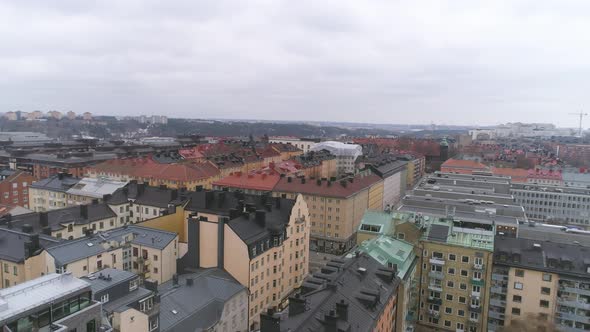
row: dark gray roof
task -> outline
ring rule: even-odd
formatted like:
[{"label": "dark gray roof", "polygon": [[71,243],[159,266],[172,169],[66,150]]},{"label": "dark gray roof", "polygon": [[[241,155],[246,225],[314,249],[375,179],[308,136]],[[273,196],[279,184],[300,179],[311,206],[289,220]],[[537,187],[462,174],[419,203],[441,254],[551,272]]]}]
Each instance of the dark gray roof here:
[{"label": "dark gray roof", "polygon": [[120,297],[115,300],[110,301],[102,305],[103,310],[109,313],[114,312],[122,312],[127,310],[130,305],[153,295],[154,295],[154,292],[149,290],[142,287],[141,287],[129,293],[124,296]]},{"label": "dark gray roof", "polygon": [[588,258],[590,254],[590,247],[572,244],[555,243],[548,241],[541,241],[529,239],[504,237],[496,237],[494,255],[494,264],[499,265],[505,265],[537,270],[557,273],[561,275],[570,275],[587,278],[590,276],[588,269],[590,265]]},{"label": "dark gray roof", "polygon": [[[26,224],[32,226],[34,233],[42,233],[43,226],[41,220],[43,214],[47,214],[47,225],[54,231],[58,231],[65,228],[61,224],[74,223],[78,225],[83,225],[92,222],[117,217],[116,213],[105,203],[94,204],[75,206],[44,212],[37,212],[13,216],[11,221],[14,228],[21,229]],[[0,225],[0,227],[8,227],[5,225]]]},{"label": "dark gray roof", "polygon": [[[24,233],[16,230],[10,229],[0,228],[0,259],[17,263],[25,261],[25,242],[31,241],[31,234]],[[44,235],[39,235],[39,242],[40,248],[48,247],[59,243],[60,240]]]},{"label": "dark gray roof", "polygon": [[395,174],[405,169],[408,162],[403,160],[398,160],[395,156],[386,154],[367,157],[357,160],[357,163],[361,162],[373,170],[374,173],[383,178],[385,178]]},{"label": "dark gray roof", "polygon": [[[335,309],[337,303],[343,303],[348,305],[348,319],[337,318],[338,330],[373,331],[378,318],[385,308],[385,304],[393,297],[397,296],[399,281],[392,269],[383,267],[380,263],[367,255],[362,254],[357,257],[334,259],[318,272],[306,278],[299,295],[305,302],[305,310],[296,314],[291,306],[280,314],[280,331],[312,331],[319,332],[328,330],[325,325],[325,315]],[[295,302],[290,298],[290,305]]]},{"label": "dark gray roof", "polygon": [[443,242],[447,242],[449,231],[449,226],[442,225],[436,224],[432,224],[427,239],[430,241]]},{"label": "dark gray roof", "polygon": [[[93,274],[88,276],[82,277],[85,281],[89,282],[93,293],[96,293],[112,287],[121,283],[126,282],[138,278],[136,274],[132,272],[119,269],[110,268],[106,268]],[[102,278],[104,277],[110,277],[108,278]]]},{"label": "dark gray roof", "polygon": [[[230,299],[241,292],[246,292],[246,288],[239,283],[226,272],[216,268],[211,269],[202,269],[197,272],[179,276],[178,286],[174,286],[172,281],[166,282],[159,287],[160,296],[160,332],[188,332],[204,330],[218,322],[221,316],[224,304]],[[185,283],[188,278],[193,278],[193,285],[189,286]],[[171,311],[176,310],[176,315]]]},{"label": "dark gray roof", "polygon": [[169,204],[180,205],[183,201],[182,195],[184,191],[180,190],[148,186],[144,184],[139,184],[135,181],[131,181],[128,185],[115,191],[106,201],[109,205],[118,205],[123,204],[131,200],[137,204],[157,207],[162,208],[167,208]]},{"label": "dark gray roof", "polygon": [[59,175],[59,174],[51,177],[34,182],[30,187],[34,188],[43,189],[51,191],[65,192],[77,183],[80,179],[69,176]]},{"label": "dark gray roof", "polygon": [[[229,220],[229,227],[247,244],[251,244],[269,236],[271,233],[278,234],[282,234],[288,224],[295,201],[289,199],[275,198],[275,201],[280,200],[279,207],[274,203],[270,211],[265,210],[265,221],[261,222],[256,219],[255,213],[250,213],[246,214],[242,213],[236,218]],[[262,205],[256,209],[264,209]]]},{"label": "dark gray roof", "polygon": [[103,244],[107,244],[113,240],[121,244],[125,241],[125,236],[131,235],[129,243],[155,248],[160,250],[166,247],[170,242],[176,238],[177,234],[175,233],[150,228],[133,225],[131,226],[125,226],[103,232],[87,237],[66,241],[60,244],[47,249],[48,253],[52,255],[58,264],[62,265],[77,261],[84,258],[100,254],[109,250],[110,246],[103,246]]}]

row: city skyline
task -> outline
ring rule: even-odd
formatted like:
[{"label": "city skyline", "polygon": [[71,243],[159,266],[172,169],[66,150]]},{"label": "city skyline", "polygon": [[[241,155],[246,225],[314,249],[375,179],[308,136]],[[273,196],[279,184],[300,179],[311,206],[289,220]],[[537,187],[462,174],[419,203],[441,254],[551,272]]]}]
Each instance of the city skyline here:
[{"label": "city skyline", "polygon": [[590,5],[579,0],[555,7],[548,1],[493,2],[431,2],[401,3],[379,2],[249,2],[217,1],[213,3],[177,2],[173,4],[118,2],[93,4],[70,1],[50,5],[37,1],[0,3],[0,20],[3,56],[0,62],[4,94],[0,106],[1,111],[45,109],[60,109],[114,115],[164,114],[170,117],[195,118],[249,118],[271,120],[303,120],[373,123],[445,123],[451,125],[492,125],[508,122],[550,122],[562,127],[577,127],[578,119],[570,114],[585,109],[589,67],[586,31],[590,25],[583,15]]}]

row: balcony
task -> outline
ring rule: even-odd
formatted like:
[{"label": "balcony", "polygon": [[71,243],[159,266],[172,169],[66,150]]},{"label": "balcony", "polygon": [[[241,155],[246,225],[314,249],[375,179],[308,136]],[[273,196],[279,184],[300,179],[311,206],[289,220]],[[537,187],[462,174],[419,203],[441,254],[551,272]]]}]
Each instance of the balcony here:
[{"label": "balcony", "polygon": [[442,305],[442,299],[438,298],[436,298],[429,296],[427,300],[428,303],[433,304]]},{"label": "balcony", "polygon": [[484,286],[484,281],[482,279],[476,278],[472,278],[471,280],[471,284],[474,285],[482,287]]},{"label": "balcony", "polygon": [[473,264],[472,267],[473,270],[477,270],[480,271],[484,269],[485,268],[484,264]]},{"label": "balcony", "polygon": [[489,313],[489,317],[495,319],[500,320],[504,320],[505,318],[505,314],[497,311],[490,310]]},{"label": "balcony", "polygon": [[562,305],[570,307],[579,308],[587,310],[590,310],[590,304],[585,302],[573,300],[570,300],[562,298],[558,298],[558,302],[561,306]]},{"label": "balcony", "polygon": [[469,311],[472,312],[477,313],[481,313],[482,311],[481,307],[478,306],[476,307],[470,305],[469,307]]},{"label": "balcony", "polygon": [[493,286],[495,287],[491,287],[491,293],[500,294],[506,294],[507,292],[507,288],[505,287]]},{"label": "balcony", "polygon": [[435,318],[439,318],[440,316],[440,312],[436,310],[430,310],[429,308],[428,313],[428,315]]},{"label": "balcony", "polygon": [[443,288],[441,284],[438,284],[430,283],[428,287],[428,289],[433,291],[442,292],[443,290]]},{"label": "balcony", "polygon": [[559,318],[572,321],[581,322],[586,324],[590,324],[590,317],[568,312],[556,312],[556,317]]},{"label": "balcony", "polygon": [[469,317],[468,323],[469,321],[469,323],[473,323],[477,324],[479,322],[479,318],[477,318]]},{"label": "balcony", "polygon": [[440,280],[444,279],[444,274],[442,272],[434,271],[430,271],[428,275],[431,279],[432,278]]},{"label": "balcony", "polygon": [[579,294],[583,295],[590,296],[590,290],[578,288],[561,286],[559,288],[560,291],[575,294]]},{"label": "balcony", "polygon": [[478,298],[480,298],[481,294],[481,292],[473,291],[471,293],[471,297]]},{"label": "balcony", "polygon": [[492,298],[491,298],[489,302],[491,306],[500,307],[505,307],[506,305],[506,301],[498,299]]},{"label": "balcony", "polygon": [[432,257],[434,258],[430,258],[429,263],[430,261],[430,264],[443,266],[445,263],[446,262],[442,259],[440,258],[436,258]]},{"label": "balcony", "polygon": [[492,280],[499,281],[508,281],[508,277],[507,275],[497,274],[493,273],[492,276]]}]

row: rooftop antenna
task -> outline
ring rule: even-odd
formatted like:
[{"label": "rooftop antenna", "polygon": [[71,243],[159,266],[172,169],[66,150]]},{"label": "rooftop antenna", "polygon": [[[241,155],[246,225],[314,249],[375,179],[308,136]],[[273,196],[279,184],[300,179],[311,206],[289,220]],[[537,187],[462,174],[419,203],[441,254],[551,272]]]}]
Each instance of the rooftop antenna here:
[{"label": "rooftop antenna", "polygon": [[588,113],[585,113],[581,111],[582,112],[576,113],[569,113],[570,115],[574,115],[579,116],[579,137],[582,137],[582,124],[583,118],[584,116],[588,116]]}]

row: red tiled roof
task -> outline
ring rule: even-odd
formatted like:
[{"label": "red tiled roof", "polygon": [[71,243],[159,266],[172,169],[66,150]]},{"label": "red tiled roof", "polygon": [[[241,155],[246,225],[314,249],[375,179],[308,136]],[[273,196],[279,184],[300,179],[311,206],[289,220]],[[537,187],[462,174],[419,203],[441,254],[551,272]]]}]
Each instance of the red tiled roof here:
[{"label": "red tiled roof", "polygon": [[467,168],[477,170],[487,170],[488,166],[476,161],[471,160],[451,159],[446,160],[441,166],[442,169],[443,167],[450,168]]},{"label": "red tiled roof", "polygon": [[512,180],[512,182],[526,182],[528,174],[528,170],[519,168],[511,168],[507,167],[503,168],[493,167],[491,172],[495,175],[500,176],[510,176]]},{"label": "red tiled roof", "polygon": [[349,197],[358,192],[371,186],[372,185],[381,181],[380,177],[371,173],[367,175],[359,174],[353,177],[353,181],[341,180],[346,182],[346,186],[342,185],[340,180],[333,182],[328,185],[328,181],[322,181],[320,185],[317,184],[317,180],[310,179],[306,179],[304,184],[300,178],[292,178],[291,182],[288,181],[288,177],[282,177],[275,187],[274,191],[279,192],[300,193],[310,195],[345,198]]},{"label": "red tiled roof", "polygon": [[204,156],[198,149],[197,147],[195,147],[191,148],[179,149],[179,154],[185,159],[196,159],[203,158]]},{"label": "red tiled roof", "polygon": [[235,172],[217,181],[213,182],[214,186],[226,187],[255,190],[266,191],[272,191],[281,177],[275,173],[270,174],[266,173],[254,173],[246,174],[242,172]]},{"label": "red tiled roof", "polygon": [[134,177],[149,178],[176,181],[187,181],[189,182],[208,178],[219,174],[219,170],[211,163],[184,163],[162,164],[156,162],[149,158],[131,158],[129,159],[123,159],[111,160],[101,163],[89,168],[90,171],[94,170],[98,172],[109,173],[122,174]]}]

